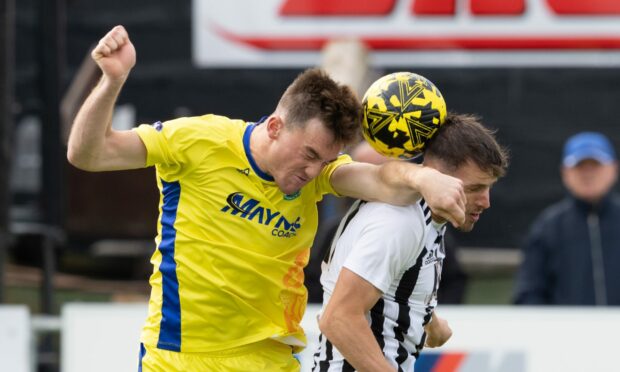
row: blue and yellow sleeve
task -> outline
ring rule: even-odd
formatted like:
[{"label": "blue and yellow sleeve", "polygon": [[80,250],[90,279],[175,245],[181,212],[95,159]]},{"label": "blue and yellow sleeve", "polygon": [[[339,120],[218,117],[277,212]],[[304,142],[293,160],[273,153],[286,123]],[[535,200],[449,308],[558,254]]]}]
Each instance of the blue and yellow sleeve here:
[{"label": "blue and yellow sleeve", "polygon": [[342,196],[333,189],[330,181],[331,176],[336,169],[340,166],[347,164],[352,163],[352,160],[350,156],[346,154],[341,154],[337,159],[329,164],[325,167],[317,178],[316,183],[316,190],[318,195],[331,194],[338,196]]},{"label": "blue and yellow sleeve", "polygon": [[147,150],[147,166],[156,166],[161,175],[176,178],[192,169],[203,160],[207,153],[206,149],[214,142],[208,138],[204,120],[200,118],[181,118],[162,123],[157,121],[154,125],[143,124],[134,129],[143,142]]}]

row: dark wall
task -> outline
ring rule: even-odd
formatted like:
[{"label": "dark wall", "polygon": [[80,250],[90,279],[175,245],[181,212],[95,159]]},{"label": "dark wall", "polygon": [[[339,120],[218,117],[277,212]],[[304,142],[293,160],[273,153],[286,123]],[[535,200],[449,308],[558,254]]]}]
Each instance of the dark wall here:
[{"label": "dark wall", "polygon": [[[620,128],[617,124],[620,108],[616,102],[620,92],[620,74],[613,68],[458,68],[420,69],[410,66],[387,69],[383,72],[407,69],[420,73],[433,81],[446,97],[449,110],[476,113],[490,126],[497,129],[500,141],[510,149],[512,162],[508,175],[497,184],[492,193],[492,207],[481,219],[475,232],[457,237],[463,245],[511,247],[517,245],[532,219],[546,205],[561,198],[564,194],[558,172],[562,142],[572,133],[582,130],[599,130],[609,135],[616,144],[620,144]],[[191,1],[136,0],[132,1],[107,0],[103,1],[69,0],[67,4],[67,75],[63,78],[67,84],[91,46],[115,24],[125,24],[138,51],[138,62],[118,102],[136,105],[138,123],[169,119],[180,113],[202,114],[211,112],[251,120],[270,113],[284,89],[300,69],[196,69],[191,62]],[[18,50],[17,97],[23,111],[37,111],[36,71],[32,59],[37,57],[31,37],[38,24],[32,13],[34,0],[19,1],[18,8]],[[106,234],[99,229],[109,223],[119,225],[118,218],[128,221],[138,218],[151,226],[152,220],[132,214],[131,208],[118,205],[124,214],[111,222],[99,217],[97,234]],[[147,197],[138,203],[150,203],[155,196],[152,192],[153,183],[150,176],[134,179],[144,183]],[[95,218],[81,215],[91,209],[82,207],[68,210],[72,219]],[[106,185],[106,179],[99,179],[95,184]],[[78,188],[80,178],[71,182]],[[88,234],[88,229],[82,225],[82,233]],[[151,203],[147,209],[155,212]]]},{"label": "dark wall", "polygon": [[566,138],[577,131],[594,130],[607,134],[620,150],[620,127],[618,122],[620,107],[616,102],[620,93],[620,70],[611,68],[535,69],[531,68],[511,69],[498,69],[451,69],[420,71],[435,82],[446,97],[449,109],[462,112],[472,112],[481,115],[485,123],[498,130],[497,134],[501,142],[509,148],[511,153],[511,165],[507,176],[498,182],[492,193],[492,208],[484,214],[473,233],[459,236],[459,241],[472,246],[514,246],[518,243],[534,217],[547,205],[563,197],[564,193],[559,174],[562,145]]}]

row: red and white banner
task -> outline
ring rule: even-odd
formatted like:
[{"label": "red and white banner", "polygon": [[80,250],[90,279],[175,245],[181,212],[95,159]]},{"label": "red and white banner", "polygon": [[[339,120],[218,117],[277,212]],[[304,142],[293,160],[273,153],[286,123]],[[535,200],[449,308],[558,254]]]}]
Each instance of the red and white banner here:
[{"label": "red and white banner", "polygon": [[527,66],[620,65],[620,0],[217,0],[193,0],[193,50],[195,64],[204,67],[308,66],[319,63],[320,50],[329,40],[346,39],[359,39],[371,50],[371,63],[380,66],[478,66],[512,65]]}]

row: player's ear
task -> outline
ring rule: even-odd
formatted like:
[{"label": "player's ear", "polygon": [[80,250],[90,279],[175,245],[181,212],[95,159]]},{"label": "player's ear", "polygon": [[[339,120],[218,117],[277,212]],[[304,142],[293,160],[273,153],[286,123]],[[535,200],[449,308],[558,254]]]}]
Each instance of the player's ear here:
[{"label": "player's ear", "polygon": [[284,128],[284,124],[281,117],[277,115],[272,115],[267,119],[265,124],[267,127],[267,132],[269,136],[269,138],[274,139],[278,138],[278,137],[283,129]]}]

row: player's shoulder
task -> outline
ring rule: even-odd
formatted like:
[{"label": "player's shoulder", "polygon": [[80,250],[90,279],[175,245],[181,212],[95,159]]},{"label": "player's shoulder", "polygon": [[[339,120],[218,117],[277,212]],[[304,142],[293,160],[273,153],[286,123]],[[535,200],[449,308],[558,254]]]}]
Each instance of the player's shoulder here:
[{"label": "player's shoulder", "polygon": [[374,249],[376,255],[382,259],[393,262],[392,267],[402,268],[411,264],[411,260],[416,256],[420,245],[424,240],[426,226],[424,217],[418,204],[403,206],[397,206],[379,202],[368,202],[361,206],[359,213],[355,216],[361,239],[370,239],[371,242],[375,242]]},{"label": "player's shoulder", "polygon": [[360,208],[359,214],[361,218],[373,220],[385,225],[391,229],[395,230],[420,228],[424,226],[424,218],[423,211],[418,203],[405,206],[401,206],[393,205],[381,202],[365,202]]},{"label": "player's shoulder", "polygon": [[245,122],[241,120],[235,120],[222,116],[209,114],[207,115],[188,117],[182,117],[166,121],[162,123],[155,123],[159,126],[157,130],[163,132],[168,138],[175,138],[175,141],[191,143],[208,142],[214,145],[226,143],[230,138],[240,138],[246,126]]},{"label": "player's shoulder", "polygon": [[182,117],[167,121],[163,125],[172,129],[180,129],[192,131],[205,135],[208,135],[214,133],[226,133],[233,129],[243,129],[246,125],[245,121],[233,119],[223,116],[211,114],[205,114],[207,115],[188,117]]},{"label": "player's shoulder", "polygon": [[366,202],[360,207],[368,210],[368,212],[374,212],[383,213],[387,215],[400,215],[417,216],[422,215],[422,209],[419,204],[420,203],[415,203],[404,206],[394,205],[388,203],[380,202]]}]

